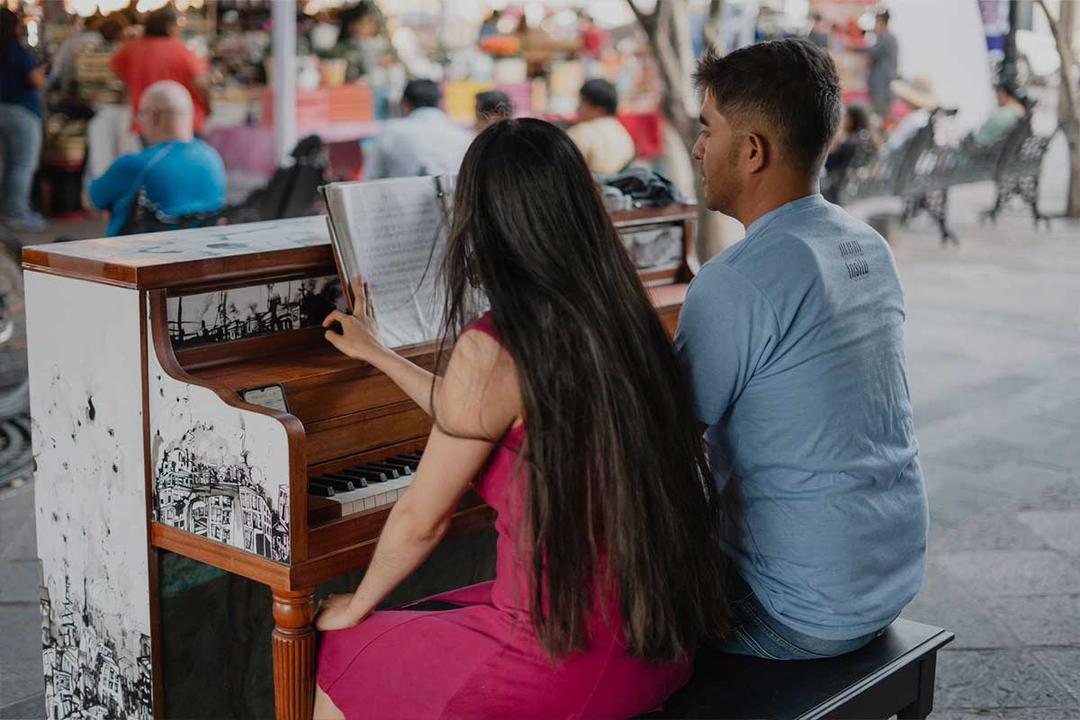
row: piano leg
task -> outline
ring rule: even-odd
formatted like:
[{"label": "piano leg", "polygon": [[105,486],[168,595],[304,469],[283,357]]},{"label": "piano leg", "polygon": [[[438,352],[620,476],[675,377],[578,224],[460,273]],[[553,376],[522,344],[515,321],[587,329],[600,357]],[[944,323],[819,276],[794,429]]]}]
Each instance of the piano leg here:
[{"label": "piano leg", "polygon": [[273,590],[273,615],[275,626],[272,635],[276,720],[310,720],[313,712],[316,633],[313,625],[315,609],[314,590],[303,591]]}]

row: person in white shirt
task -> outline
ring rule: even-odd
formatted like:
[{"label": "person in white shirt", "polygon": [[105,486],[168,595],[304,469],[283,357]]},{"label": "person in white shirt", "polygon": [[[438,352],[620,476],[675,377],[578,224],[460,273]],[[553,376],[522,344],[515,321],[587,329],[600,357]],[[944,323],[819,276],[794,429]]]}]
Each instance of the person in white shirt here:
[{"label": "person in white shirt", "polygon": [[615,116],[618,103],[617,91],[611,83],[602,79],[593,79],[586,82],[580,90],[580,103],[578,111],[579,122],[567,132],[582,153],[591,172],[597,176],[607,176],[616,174],[625,169],[636,157],[636,149],[632,138],[620,121]]},{"label": "person in white shirt", "polygon": [[441,97],[439,86],[433,80],[411,80],[404,89],[401,106],[404,117],[386,122],[381,132],[368,149],[364,158],[364,178],[369,180],[397,177],[409,177],[456,173],[472,138],[469,132],[455,123],[438,107]]}]

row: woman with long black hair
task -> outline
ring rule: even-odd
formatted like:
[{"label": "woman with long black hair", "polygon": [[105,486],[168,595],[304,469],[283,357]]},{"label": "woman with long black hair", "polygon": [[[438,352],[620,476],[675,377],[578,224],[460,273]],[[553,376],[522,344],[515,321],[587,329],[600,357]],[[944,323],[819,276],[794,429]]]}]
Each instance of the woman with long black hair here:
[{"label": "woman with long black hair", "polygon": [[[688,679],[694,650],[704,638],[724,633],[727,619],[717,539],[721,521],[689,397],[668,338],[616,234],[583,158],[564,132],[539,120],[505,120],[480,133],[466,155],[458,178],[443,271],[446,294],[446,321],[440,357],[453,345],[443,372],[431,374],[378,344],[373,323],[362,314],[331,313],[325,323],[341,322],[343,333],[326,333],[336,348],[383,371],[434,418],[434,425],[413,483],[390,513],[369,569],[354,594],[328,598],[316,621],[322,633],[317,678],[315,717],[621,717],[654,709]],[[395,586],[416,569],[443,537],[459,500],[471,484],[497,512],[496,580],[438,596],[456,608],[442,611],[373,611]],[[473,288],[482,289],[491,308],[479,318]]]}]

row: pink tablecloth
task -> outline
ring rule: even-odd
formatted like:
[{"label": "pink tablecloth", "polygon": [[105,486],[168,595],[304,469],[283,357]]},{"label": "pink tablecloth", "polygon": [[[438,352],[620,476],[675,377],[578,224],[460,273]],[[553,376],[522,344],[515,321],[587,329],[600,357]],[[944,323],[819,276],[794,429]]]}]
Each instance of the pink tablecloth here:
[{"label": "pink tablecloth", "polygon": [[[213,128],[207,133],[206,140],[221,155],[227,171],[260,174],[269,177],[276,168],[274,145],[274,128],[270,126],[243,126]],[[298,128],[297,134],[298,138],[313,134],[318,135],[329,147],[332,172],[339,177],[353,177],[359,168],[360,156],[358,141],[379,134],[381,123],[373,122],[342,122],[316,126]]]}]

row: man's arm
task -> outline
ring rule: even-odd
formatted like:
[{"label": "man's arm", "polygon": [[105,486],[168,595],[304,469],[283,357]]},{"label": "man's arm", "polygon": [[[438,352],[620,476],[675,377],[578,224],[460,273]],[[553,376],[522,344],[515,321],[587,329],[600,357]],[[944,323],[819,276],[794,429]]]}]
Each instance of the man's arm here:
[{"label": "man's arm", "polygon": [[119,200],[130,191],[133,180],[138,175],[133,156],[123,156],[115,161],[106,171],[103,175],[91,181],[87,187],[86,196],[94,208],[105,210],[109,209]]},{"label": "man's arm", "polygon": [[691,285],[682,309],[675,337],[675,349],[691,388],[697,420],[706,426],[714,425],[729,411],[775,347],[779,334],[776,314],[766,297],[745,277],[728,266],[714,262],[706,265]]}]

